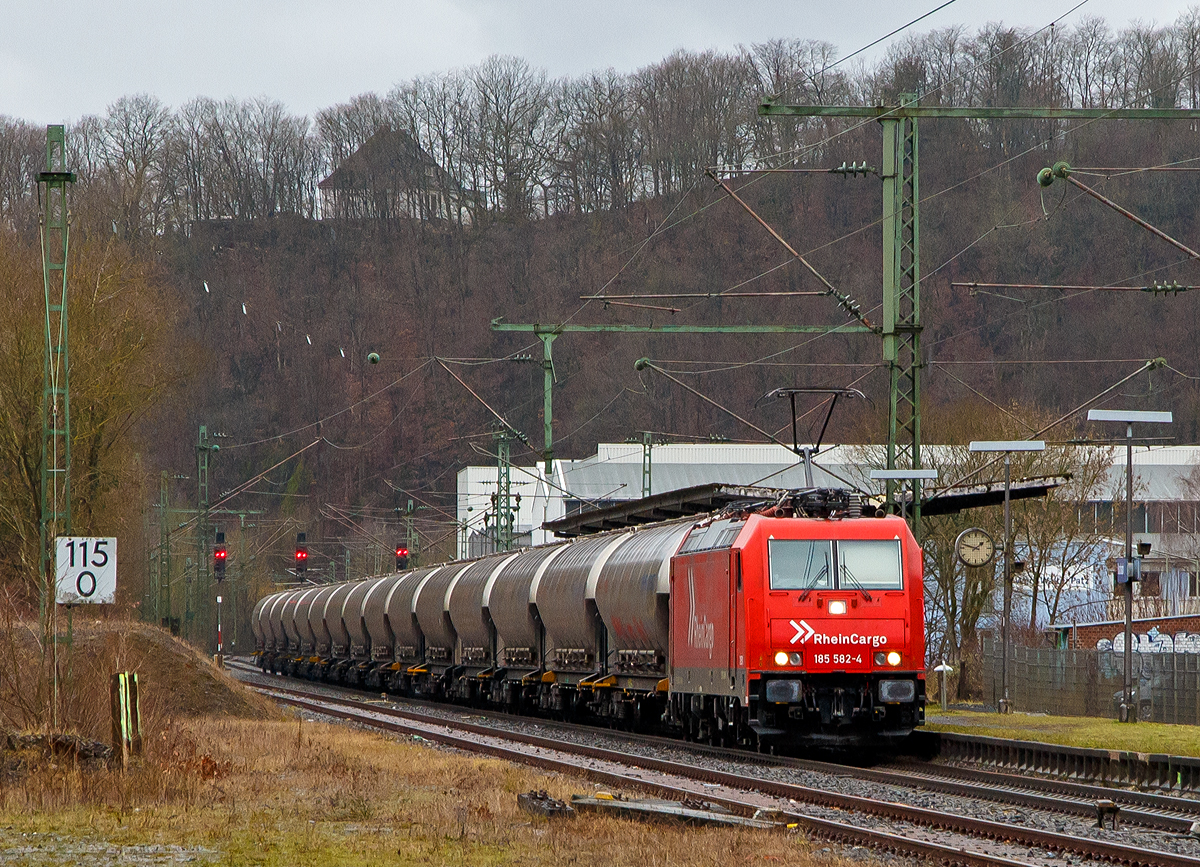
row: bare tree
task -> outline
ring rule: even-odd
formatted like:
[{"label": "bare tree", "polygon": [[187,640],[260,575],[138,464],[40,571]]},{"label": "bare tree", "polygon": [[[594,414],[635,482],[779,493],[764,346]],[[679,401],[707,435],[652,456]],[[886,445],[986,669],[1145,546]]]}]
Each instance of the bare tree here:
[{"label": "bare tree", "polygon": [[473,90],[472,104],[478,136],[475,152],[479,161],[484,187],[482,191],[491,208],[517,220],[530,216],[537,205],[534,192],[550,162],[553,137],[550,108],[551,88],[544,72],[534,70],[521,58],[492,56],[470,71]]},{"label": "bare tree", "polygon": [[318,112],[316,116],[316,127],[319,134],[325,156],[331,166],[337,166],[364,144],[371,136],[390,123],[388,105],[375,93],[366,93],[355,97],[347,103],[336,105]]},{"label": "bare tree", "polygon": [[1120,36],[1119,49],[1123,55],[1125,93],[1124,104],[1131,107],[1173,108],[1178,105],[1179,91],[1185,75],[1183,62],[1177,47],[1177,31],[1170,28],[1157,28],[1136,22]]},{"label": "bare tree", "polygon": [[1112,529],[1096,522],[1084,505],[1112,492],[1106,490],[1112,457],[1111,448],[1060,447],[1048,449],[1031,462],[1029,472],[1039,475],[1066,475],[1070,477],[1068,484],[1050,491],[1046,497],[1020,503],[1014,509],[1013,521],[1014,537],[1027,567],[1020,580],[1029,597],[1029,628],[1031,633],[1037,629],[1039,605],[1044,605],[1051,621],[1055,620],[1071,589],[1089,583],[1098,558],[1102,560]]},{"label": "bare tree", "polygon": [[724,56],[711,52],[696,54],[678,51],[659,63],[638,71],[633,77],[636,120],[643,156],[652,183],[648,195],[659,196],[685,192],[701,179],[707,167],[719,165],[739,170],[749,162],[755,121],[753,105],[758,81],[752,65],[745,58]]},{"label": "bare tree", "polygon": [[37,224],[37,203],[32,178],[45,167],[45,135],[44,130],[26,122],[0,115],[0,225],[30,231]]},{"label": "bare tree", "polygon": [[1112,41],[1110,29],[1104,19],[1094,16],[1084,16],[1066,39],[1064,81],[1071,104],[1083,107],[1108,107],[1112,105],[1113,95],[1110,80],[1115,48]]},{"label": "bare tree", "polygon": [[414,141],[440,165],[459,188],[458,193],[462,207],[455,208],[451,218],[461,227],[466,214],[476,224],[484,219],[487,205],[482,194],[485,185],[482,167],[475,157],[479,135],[475,116],[471,110],[472,84],[468,76],[460,71],[447,74],[418,78],[407,84],[399,86],[388,95],[387,104],[393,127],[408,133]]},{"label": "bare tree", "polygon": [[128,97],[123,97],[108,107],[106,116],[101,120],[99,128],[96,174],[91,180],[92,184],[105,183],[115,209],[114,227],[123,238],[136,239],[144,233],[157,234],[164,229],[170,184],[172,154],[169,144],[172,133],[173,119],[170,110],[156,98],[146,93]]}]

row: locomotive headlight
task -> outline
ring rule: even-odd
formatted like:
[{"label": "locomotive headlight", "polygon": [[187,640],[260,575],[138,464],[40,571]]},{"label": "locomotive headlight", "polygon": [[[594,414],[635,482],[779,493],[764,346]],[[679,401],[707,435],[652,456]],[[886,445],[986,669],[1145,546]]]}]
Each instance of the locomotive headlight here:
[{"label": "locomotive headlight", "polygon": [[900,653],[896,651],[892,651],[887,654],[887,663],[891,666],[899,666],[901,662],[902,658]]},{"label": "locomotive headlight", "polygon": [[831,615],[843,615],[846,613],[847,609],[845,600],[831,600],[828,604],[828,613]]},{"label": "locomotive headlight", "polygon": [[781,650],[776,653],[774,659],[778,666],[786,666],[789,661],[789,656],[787,652]]}]

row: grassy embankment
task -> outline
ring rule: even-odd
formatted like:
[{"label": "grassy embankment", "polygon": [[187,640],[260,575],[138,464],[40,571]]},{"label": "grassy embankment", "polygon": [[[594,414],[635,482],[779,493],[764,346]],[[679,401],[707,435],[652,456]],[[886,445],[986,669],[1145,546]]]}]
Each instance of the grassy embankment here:
[{"label": "grassy embankment", "polygon": [[[83,767],[69,759],[0,751],[0,863],[28,865],[189,863],[272,867],[435,864],[468,865],[563,864],[628,865],[632,867],[787,863],[800,866],[842,863],[829,849],[815,850],[792,834],[644,825],[597,815],[550,823],[518,811],[516,794],[542,788],[561,798],[595,789],[590,783],[346,727],[286,715],[233,680],[187,646],[151,626],[100,623],[78,642],[75,683],[98,694],[71,696],[76,732],[107,740],[106,671],[139,670],[144,704],[145,757],[125,772]],[[14,720],[16,696],[0,694],[0,719]]]},{"label": "grassy embankment", "polygon": [[1025,714],[1017,713],[1006,715],[960,710],[943,711],[931,705],[927,714],[940,720],[926,725],[929,730],[962,733],[1091,748],[1168,754],[1200,757],[1200,727],[1143,722],[1123,724],[1110,719]]},{"label": "grassy embankment", "polygon": [[802,839],[779,833],[654,826],[595,816],[555,822],[530,817],[516,809],[516,793],[543,787],[558,798],[593,789],[590,784],[492,760],[469,757],[345,727],[300,721],[190,720],[159,736],[145,762],[125,774],[56,767],[44,761],[21,780],[0,786],[0,863],[68,864],[108,851],[115,862],[173,854],[201,864],[306,865],[443,864],[466,865],[542,864],[717,865],[778,862],[804,865],[813,862],[813,850]]}]

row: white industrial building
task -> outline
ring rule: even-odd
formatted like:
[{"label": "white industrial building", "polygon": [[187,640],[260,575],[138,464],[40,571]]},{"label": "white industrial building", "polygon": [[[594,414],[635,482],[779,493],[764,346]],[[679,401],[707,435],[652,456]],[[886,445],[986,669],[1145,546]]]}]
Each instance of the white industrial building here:
[{"label": "white industrial building", "polygon": [[[578,460],[556,460],[549,481],[541,464],[511,466],[511,494],[520,496],[519,506],[514,501],[516,542],[520,545],[543,544],[554,538],[541,525],[580,511],[709,483],[797,489],[806,485],[803,465],[793,451],[780,445],[717,443],[682,444],[602,443],[594,456]],[[1170,446],[1135,449],[1135,533],[1153,543],[1156,551],[1196,554],[1195,535],[1200,532],[1200,446]],[[474,557],[495,547],[493,496],[497,488],[497,466],[468,466],[458,473],[457,484],[458,555]],[[863,490],[881,491],[880,483],[869,480],[869,465],[882,465],[882,446],[845,445],[825,447],[815,461],[814,484],[830,488],[850,483]],[[1103,496],[1090,504],[1099,521],[1112,514],[1111,494],[1124,488],[1125,449],[1113,448],[1109,478]],[[924,452],[934,465],[942,446],[926,446]]]},{"label": "white industrial building", "polygon": [[[553,540],[553,534],[541,529],[542,524],[585,510],[709,483],[786,488],[806,487],[804,467],[792,450],[775,444],[742,444],[720,443],[682,444],[601,443],[594,456],[579,460],[555,460],[552,479],[548,482],[542,465],[511,466],[510,484],[514,502],[520,494],[514,529],[518,545],[542,544]],[[492,496],[497,492],[497,466],[471,466],[459,471],[457,485],[458,555],[474,557],[494,549],[494,512]],[[845,486],[846,481],[860,487],[875,486],[866,477],[864,457],[875,447],[855,446],[827,446],[815,462],[813,483],[821,487]]]}]

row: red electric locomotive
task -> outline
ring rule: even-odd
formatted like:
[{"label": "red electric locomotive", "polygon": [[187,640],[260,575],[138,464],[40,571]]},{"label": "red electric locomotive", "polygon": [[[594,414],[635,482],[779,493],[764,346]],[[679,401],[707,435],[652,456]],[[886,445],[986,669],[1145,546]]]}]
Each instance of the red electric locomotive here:
[{"label": "red electric locomotive", "polygon": [[841,746],[883,744],[905,737],[924,720],[924,647],[922,553],[901,517],[840,518],[830,518],[780,517],[753,513],[740,520],[721,519],[693,531],[671,564],[670,714],[692,737],[723,740],[722,729],[750,727],[760,743]]},{"label": "red electric locomotive", "polygon": [[409,694],[680,734],[688,738],[757,748],[799,746],[859,747],[892,744],[924,721],[922,557],[913,535],[900,517],[862,517],[858,499],[842,490],[777,491],[772,501],[734,505],[714,516],[622,529],[537,548],[417,569],[349,584],[285,591],[260,601],[252,619],[264,669]]}]

